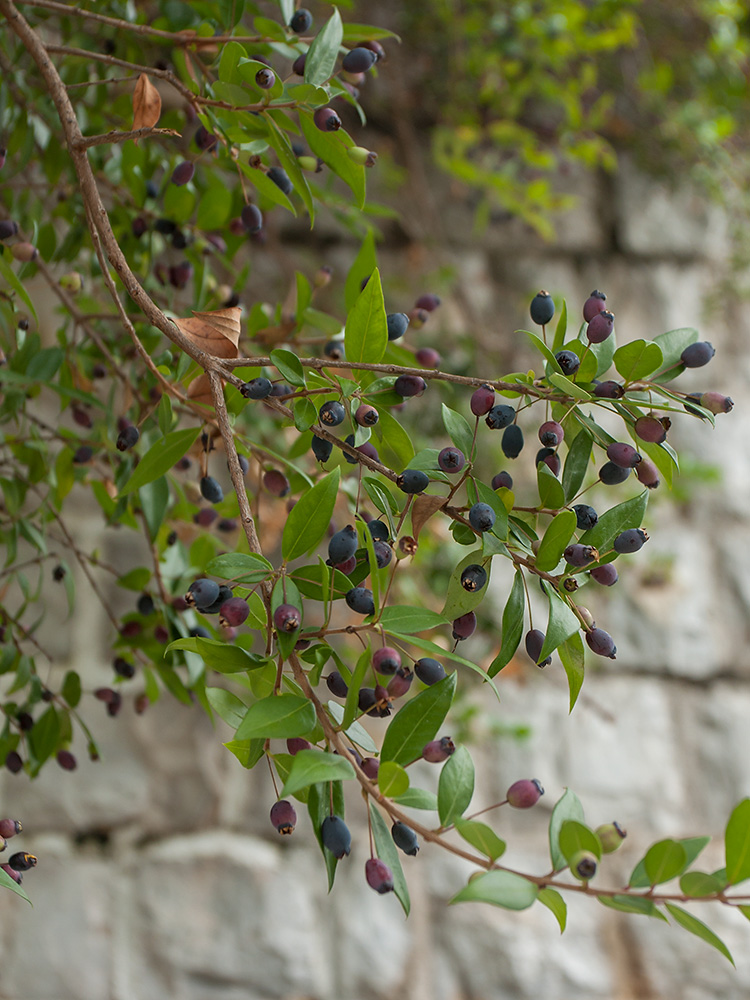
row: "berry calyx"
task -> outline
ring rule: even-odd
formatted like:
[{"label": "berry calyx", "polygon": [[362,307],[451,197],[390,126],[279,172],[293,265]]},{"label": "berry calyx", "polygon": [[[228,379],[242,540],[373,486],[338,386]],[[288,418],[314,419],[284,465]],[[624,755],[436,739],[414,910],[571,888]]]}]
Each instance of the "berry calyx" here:
[{"label": "berry calyx", "polygon": [[319,130],[326,132],[336,131],[341,128],[342,123],[337,113],[331,107],[323,107],[316,110],[313,116],[314,123]]},{"label": "berry calyx", "polygon": [[569,865],[570,871],[573,876],[581,881],[587,881],[594,877],[596,873],[598,864],[598,860],[596,856],[592,851],[582,850],[575,853],[570,859]]},{"label": "berry calyx", "polygon": [[439,452],[438,457],[438,464],[441,470],[447,474],[452,474],[461,471],[465,465],[465,457],[462,451],[454,447],[446,447]]},{"label": "berry calyx", "polygon": [[483,589],[487,582],[487,573],[483,566],[476,564],[471,564],[462,571],[460,582],[463,588],[468,591],[473,593]]},{"label": "berry calyx", "polygon": [[300,628],[302,619],[300,610],[293,605],[289,604],[281,604],[275,611],[273,617],[274,626],[278,632],[291,633]]}]

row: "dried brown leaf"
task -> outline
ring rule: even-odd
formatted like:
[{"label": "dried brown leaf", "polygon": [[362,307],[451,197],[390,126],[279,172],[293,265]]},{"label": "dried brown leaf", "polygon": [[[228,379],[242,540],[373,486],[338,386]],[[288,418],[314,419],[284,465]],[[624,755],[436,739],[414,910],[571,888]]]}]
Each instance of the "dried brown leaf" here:
[{"label": "dried brown leaf", "polygon": [[[183,334],[202,350],[213,356],[229,359],[239,357],[240,320],[242,311],[238,306],[209,312],[194,313],[192,317],[173,320]],[[188,386],[188,397],[195,402],[213,405],[210,383],[207,375],[201,374]]]},{"label": "dried brown leaf", "polygon": [[412,505],[412,532],[415,539],[419,537],[419,534],[427,521],[440,509],[445,505],[446,501],[445,497],[426,494],[416,496]]},{"label": "dried brown leaf", "polygon": [[133,108],[134,116],[132,130],[136,131],[142,128],[153,128],[158,122],[160,117],[162,104],[160,94],[151,82],[146,73],[139,75],[133,94]]},{"label": "dried brown leaf", "polygon": [[267,346],[272,346],[283,342],[289,339],[296,326],[294,319],[284,320],[278,325],[271,326],[258,330],[255,334],[255,339]]}]

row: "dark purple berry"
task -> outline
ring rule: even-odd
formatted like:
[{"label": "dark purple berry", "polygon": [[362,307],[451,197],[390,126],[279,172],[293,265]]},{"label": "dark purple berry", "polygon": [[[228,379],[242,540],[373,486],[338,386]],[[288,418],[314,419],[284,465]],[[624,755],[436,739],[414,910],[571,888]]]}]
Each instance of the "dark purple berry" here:
[{"label": "dark purple berry", "polygon": [[410,322],[408,315],[402,312],[397,313],[392,313],[387,315],[387,333],[389,341],[397,340],[404,336],[406,332]]},{"label": "dark purple berry", "polygon": [[566,349],[560,351],[555,354],[555,358],[559,365],[563,374],[568,377],[574,375],[578,370],[580,366],[580,360],[578,356],[575,352]]},{"label": "dark purple berry", "polygon": [[312,450],[315,457],[319,462],[324,463],[329,459],[333,449],[333,443],[314,434],[313,435],[311,445]]},{"label": "dark purple berry", "polygon": [[561,469],[561,463],[558,453],[552,448],[546,447],[538,450],[535,460],[536,465],[543,463],[552,471],[553,475],[558,476]]},{"label": "dark purple berry", "polygon": [[530,313],[532,321],[538,325],[543,326],[549,323],[554,316],[555,308],[554,303],[548,292],[542,290],[533,298],[530,307]]},{"label": "dark purple berry", "polygon": [[9,819],[2,819],[0,822],[0,837],[1,837],[7,840],[22,832],[23,827],[20,821]]},{"label": "dark purple berry", "polygon": [[391,870],[384,862],[377,858],[371,858],[366,861],[365,868],[366,879],[369,886],[374,889],[377,893],[382,894],[393,891],[394,887],[393,874]]},{"label": "dark purple berry", "polygon": [[73,464],[85,464],[91,461],[94,453],[93,448],[87,445],[80,445],[73,454]]},{"label": "dark purple berry", "polygon": [[345,360],[345,349],[344,342],[340,339],[334,339],[326,343],[323,349],[323,352],[325,356],[333,360]]},{"label": "dark purple berry", "polygon": [[139,238],[144,235],[148,228],[148,221],[142,216],[138,216],[131,222],[131,229],[134,237]]},{"label": "dark purple berry", "polygon": [[135,666],[123,657],[116,657],[113,662],[113,670],[117,675],[126,679],[132,679],[136,674]]},{"label": "dark purple berry", "polygon": [[274,626],[278,632],[289,633],[296,631],[301,626],[302,616],[300,610],[291,604],[281,604],[275,611],[273,617]]},{"label": "dark purple berry", "polygon": [[419,846],[416,833],[403,822],[398,821],[393,824],[391,831],[393,840],[397,847],[409,856],[416,856],[419,850]]},{"label": "dark purple berry", "polygon": [[379,540],[374,540],[374,551],[378,568],[382,569],[383,568],[390,564],[393,556],[393,551],[390,545],[383,541]]},{"label": "dark purple berry", "polygon": [[415,303],[415,308],[422,309],[431,312],[438,308],[441,303],[440,297],[432,293],[425,293],[418,298]]},{"label": "dark purple berry", "polygon": [[424,368],[435,369],[439,367],[441,360],[440,354],[434,349],[430,347],[424,347],[417,350],[415,357],[418,364]]},{"label": "dark purple berry", "polygon": [[[481,416],[489,413],[494,405],[495,395],[494,389],[489,384],[483,384],[474,391],[471,397],[470,406],[472,413],[476,416]],[[513,415],[515,418],[515,410]]]},{"label": "dark purple berry", "polygon": [[666,440],[666,429],[661,420],[651,415],[641,417],[636,420],[634,427],[636,434],[641,440],[652,443],[661,443]]},{"label": "dark purple berry", "polygon": [[546,447],[554,448],[562,442],[564,437],[564,430],[562,426],[555,421],[546,421],[539,427],[538,436],[541,444]]},{"label": "dark purple berry", "polygon": [[237,597],[232,597],[222,604],[219,610],[219,624],[223,627],[237,627],[243,624],[249,615],[249,605],[244,599]]},{"label": "dark purple berry", "polygon": [[578,543],[574,543],[566,547],[563,554],[566,561],[571,565],[577,567],[583,567],[598,560],[599,556],[598,552],[594,547]]},{"label": "dark purple berry", "polygon": [[329,690],[334,696],[342,699],[347,697],[348,691],[348,685],[342,676],[339,671],[335,670],[326,676],[326,683]]},{"label": "dark purple berry", "polygon": [[204,151],[209,151],[215,147],[218,141],[217,136],[211,133],[201,124],[196,131],[194,138],[198,148]]},{"label": "dark purple berry", "polygon": [[307,53],[305,52],[297,56],[292,65],[292,71],[295,75],[304,76],[305,66]]},{"label": "dark purple berry", "polygon": [[530,629],[525,636],[525,646],[527,653],[535,664],[541,667],[545,667],[551,663],[551,655],[541,662],[538,661],[545,641],[545,633],[538,629]]},{"label": "dark purple berry", "polygon": [[225,585],[220,585],[219,592],[217,599],[209,606],[199,609],[205,614],[218,614],[223,604],[230,599],[233,595],[231,588]]},{"label": "dark purple berry", "polygon": [[612,380],[608,380],[596,384],[593,393],[596,397],[603,398],[618,399],[625,395],[625,388],[619,383]]},{"label": "dark purple berry", "polygon": [[407,469],[396,479],[396,484],[404,493],[411,494],[417,494],[423,492],[429,484],[429,478],[426,473],[421,470]]},{"label": "dark purple berry", "polygon": [[4,220],[0,220],[0,241],[7,240],[18,233],[18,223],[12,220],[6,219]]},{"label": "dark purple berry", "polygon": [[302,750],[312,749],[312,745],[307,739],[296,737],[298,738],[289,738],[286,742],[288,753],[293,756]]},{"label": "dark purple berry", "polygon": [[476,532],[483,533],[492,529],[496,520],[496,515],[493,509],[488,504],[481,502],[477,502],[471,507],[468,513],[468,520]]},{"label": "dark purple berry", "polygon": [[438,456],[438,464],[441,470],[449,475],[461,471],[465,464],[465,457],[462,451],[454,447],[449,446],[441,450]]},{"label": "dark purple berry", "polygon": [[602,483],[606,485],[617,485],[625,481],[628,477],[630,473],[630,468],[624,468],[615,464],[614,462],[608,461],[599,469],[599,477]]},{"label": "dark purple berry", "polygon": [[328,401],[321,406],[319,412],[319,417],[321,424],[330,427],[338,426],[343,422],[346,416],[346,411],[343,405],[337,401]]},{"label": "dark purple berry", "polygon": [[485,587],[487,580],[487,574],[485,570],[481,565],[476,564],[472,564],[464,568],[461,575],[461,584],[464,589],[470,592],[477,592]]},{"label": "dark purple berry", "polygon": [[351,525],[347,525],[345,528],[337,532],[330,538],[328,546],[328,557],[332,565],[337,565],[351,558],[356,552],[358,545],[358,538],[356,529]]},{"label": "dark purple berry", "polygon": [[383,522],[379,520],[370,520],[367,525],[373,540],[377,540],[388,541],[389,537],[389,530],[387,525]]},{"label": "dark purple berry", "polygon": [[387,685],[387,692],[389,697],[393,699],[401,697],[407,693],[413,680],[414,674],[409,668],[401,667],[396,672]]},{"label": "dark purple berry", "polygon": [[513,485],[512,477],[506,471],[501,471],[494,476],[491,482],[491,486],[494,491],[502,488],[512,489]]},{"label": "dark purple berry", "polygon": [[345,598],[346,603],[351,610],[359,614],[365,615],[373,615],[375,610],[372,590],[362,587],[356,587],[351,589],[346,593]]},{"label": "dark purple berry", "polygon": [[588,323],[599,313],[606,309],[605,303],[606,299],[606,295],[598,290],[594,290],[584,304],[583,309],[583,318]]},{"label": "dark purple berry", "polygon": [[644,544],[648,541],[649,537],[646,531],[640,528],[632,528],[621,532],[614,540],[613,546],[616,552],[622,554],[633,553],[641,549]]},{"label": "dark purple berry", "polygon": [[300,7],[292,16],[289,23],[290,30],[298,34],[303,34],[311,28],[313,21],[313,17],[309,10]]},{"label": "dark purple berry", "polygon": [[222,501],[224,496],[223,491],[219,483],[212,476],[203,476],[200,481],[200,492],[205,499],[211,503],[216,504]]},{"label": "dark purple berry", "polygon": [[733,409],[734,403],[731,397],[726,396],[714,391],[701,393],[700,400],[700,405],[714,414],[727,413]]},{"label": "dark purple berry", "polygon": [[586,641],[593,652],[604,657],[615,659],[616,647],[612,638],[606,631],[600,628],[595,628],[585,633]]},{"label": "dark purple berry", "polygon": [[255,83],[260,89],[267,90],[271,89],[274,85],[276,81],[276,76],[272,69],[267,68],[263,68],[258,70],[255,77]]},{"label": "dark purple berry", "polygon": [[272,469],[265,472],[263,478],[263,487],[270,493],[278,497],[284,497],[290,493],[291,487],[288,479],[280,470]]},{"label": "dark purple berry", "polygon": [[612,334],[614,327],[614,314],[610,311],[605,309],[594,316],[588,324],[586,332],[586,336],[590,343],[598,344],[604,342]]},{"label": "dark purple berry", "polygon": [[270,395],[273,397],[284,397],[293,394],[293,391],[287,383],[283,382],[279,382],[274,384],[273,385]]},{"label": "dark purple berry", "polygon": [[68,771],[74,771],[77,767],[77,761],[74,755],[69,751],[64,749],[58,751],[56,755],[56,761],[61,768]]},{"label": "dark purple berry", "polygon": [[498,404],[491,407],[487,413],[486,422],[487,426],[493,429],[502,429],[512,425],[516,417],[516,412],[514,408],[505,404]]},{"label": "dark purple berry", "polygon": [[65,578],[66,574],[66,568],[62,565],[58,565],[53,568],[52,577],[55,582],[61,582]]},{"label": "dark purple berry", "polygon": [[341,128],[342,123],[340,118],[336,112],[330,107],[323,107],[316,110],[313,117],[314,123],[319,130],[326,132],[336,131]]},{"label": "dark purple berry", "polygon": [[273,167],[268,170],[266,175],[271,181],[277,185],[284,194],[289,195],[293,190],[293,185],[288,175],[284,169],[280,167]]},{"label": "dark purple berry", "polygon": [[37,865],[37,857],[26,852],[17,852],[9,857],[7,863],[11,869],[17,872],[23,872],[29,870]]},{"label": "dark purple berry", "polygon": [[348,577],[353,572],[358,562],[355,554],[343,562],[336,564],[334,568]]},{"label": "dark purple berry", "polygon": [[373,654],[372,664],[374,669],[379,673],[385,675],[394,675],[399,669],[402,663],[400,653],[396,649],[389,647],[382,647]]},{"label": "dark purple berry", "polygon": [[[242,225],[246,232],[253,234],[257,233],[263,228],[263,216],[259,208],[254,204],[246,204],[242,209],[240,217]],[[250,397],[253,398],[263,398],[261,397]],[[257,379],[252,381],[258,381]]]},{"label": "dark purple berry", "polygon": [[520,427],[516,424],[510,424],[503,432],[501,447],[503,452],[507,458],[517,458],[524,446],[523,432]]},{"label": "dark purple berry", "polygon": [[120,431],[116,442],[116,446],[119,451],[129,450],[139,441],[140,435],[138,428],[131,424]]},{"label": "dark purple berry", "polygon": [[506,797],[508,804],[515,808],[524,809],[533,807],[544,793],[544,789],[538,779],[520,779],[512,784],[508,789],[506,793]]},{"label": "dark purple berry", "polygon": [[357,409],[355,413],[355,421],[361,426],[370,427],[375,425],[379,419],[379,413],[374,407],[369,404],[361,404]]},{"label": "dark purple berry", "polygon": [[472,610],[455,619],[452,624],[452,635],[455,640],[459,641],[467,639],[473,634],[476,629],[477,621],[475,613]]},{"label": "dark purple berry", "polygon": [[336,858],[341,859],[345,856],[349,855],[351,847],[351,835],[349,829],[340,817],[332,815],[325,818],[321,826],[321,839],[324,847],[330,851]]},{"label": "dark purple berry", "polygon": [[454,753],[456,748],[455,745],[450,737],[443,737],[428,742],[424,747],[422,753],[423,760],[433,763],[440,763],[444,761]]},{"label": "dark purple berry", "polygon": [[419,680],[423,683],[429,686],[439,682],[446,677],[446,673],[442,665],[438,661],[431,657],[423,657],[416,661],[414,668],[414,672]]},{"label": "dark purple berry", "polygon": [[589,530],[597,524],[598,520],[598,515],[594,508],[585,504],[578,504],[571,507],[576,516],[576,520],[577,528],[584,531]]},{"label": "dark purple berry", "polygon": [[203,610],[211,605],[218,599],[220,591],[220,585],[213,580],[206,578],[200,578],[192,583],[184,597],[185,601],[188,606]]},{"label": "dark purple berry", "polygon": [[377,781],[379,769],[379,761],[377,758],[369,757],[362,761],[361,767],[366,776],[372,781]]},{"label": "dark purple berry", "polygon": [[684,349],[680,357],[681,362],[688,368],[695,368],[704,366],[712,359],[715,354],[715,350],[709,342],[697,342],[690,345]]},{"label": "dark purple berry", "polygon": [[413,375],[402,375],[397,378],[393,388],[396,393],[404,398],[408,398],[422,395],[427,387],[426,381],[419,376]]},{"label": "dark purple berry", "polygon": [[194,515],[193,518],[194,523],[202,527],[209,527],[217,519],[218,515],[216,511],[210,508],[203,508]]},{"label": "dark purple berry", "polygon": [[275,802],[270,811],[270,819],[272,824],[279,834],[284,835],[290,835],[293,831],[296,825],[297,819],[296,811],[292,803],[287,800],[280,800]]},{"label": "dark purple berry", "polygon": [[647,458],[643,458],[636,468],[636,475],[639,481],[649,489],[658,488],[660,481],[657,468],[653,462]]},{"label": "dark purple berry", "polygon": [[14,750],[7,752],[5,760],[5,767],[12,773],[17,773],[21,771],[23,767],[23,761],[19,754]]},{"label": "dark purple berry", "polygon": [[231,518],[221,518],[217,524],[217,529],[221,532],[229,534],[237,530],[238,525],[236,520]]},{"label": "dark purple berry", "polygon": [[[375,461],[379,461],[379,455],[373,444],[369,441],[366,441],[355,449],[360,454]],[[353,443],[353,435],[351,443]]]},{"label": "dark purple berry", "polygon": [[629,444],[621,442],[616,442],[608,445],[606,453],[609,460],[619,467],[627,469],[634,468],[641,461],[641,457],[634,447]]},{"label": "dark purple berry", "polygon": [[183,161],[175,167],[171,177],[172,183],[178,186],[182,186],[188,183],[192,178],[195,171],[195,167],[193,163],[189,161]]},{"label": "dark purple berry", "polygon": [[367,72],[374,64],[377,60],[377,54],[368,48],[362,47],[357,47],[347,52],[342,61],[342,69],[348,73],[357,74]]}]

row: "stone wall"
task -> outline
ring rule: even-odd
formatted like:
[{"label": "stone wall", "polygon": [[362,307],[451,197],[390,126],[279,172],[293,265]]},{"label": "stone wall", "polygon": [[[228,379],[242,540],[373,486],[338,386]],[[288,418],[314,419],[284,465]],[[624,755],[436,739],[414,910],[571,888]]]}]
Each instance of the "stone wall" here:
[{"label": "stone wall", "polygon": [[[427,845],[404,865],[412,892],[413,914],[407,923],[395,898],[376,897],[362,879],[366,836],[358,829],[352,857],[340,865],[335,892],[326,896],[322,867],[304,815],[294,837],[280,841],[266,821],[271,791],[265,770],[245,772],[221,746],[227,728],[166,698],[138,717],[128,704],[117,720],[89,712],[105,764],[82,761],[72,775],[49,766],[35,783],[2,773],[2,813],[22,817],[27,831],[18,845],[39,855],[40,867],[26,879],[35,907],[0,893],[0,999],[5,1000],[435,1000],[718,1000],[738,1000],[750,991],[750,929],[740,916],[708,903],[705,916],[734,953],[738,969],[679,929],[613,912],[590,900],[572,898],[566,935],[541,905],[517,914],[477,904],[447,909],[444,901],[466,881],[466,865]],[[686,189],[668,192],[625,165],[616,178],[571,178],[582,199],[561,223],[557,242],[544,246],[516,223],[495,221],[481,237],[474,235],[470,204],[443,179],[410,172],[400,195],[404,222],[391,230],[381,258],[390,294],[407,305],[440,268],[452,268],[443,308],[424,332],[447,357],[457,332],[472,334],[499,372],[532,362],[511,331],[525,324],[529,295],[542,286],[578,305],[595,286],[607,290],[622,341],[696,323],[717,348],[709,379],[739,403],[712,431],[687,418],[677,422],[672,436],[700,462],[721,466],[723,479],[717,487],[691,483],[689,501],[656,494],[646,522],[654,537],[613,590],[586,595],[586,602],[618,638],[618,659],[590,669],[573,719],[568,718],[566,685],[558,664],[541,673],[520,669],[501,678],[502,704],[481,700],[489,721],[476,754],[478,779],[474,808],[496,801],[518,776],[539,776],[548,791],[537,810],[501,816],[510,844],[506,863],[543,871],[549,810],[567,785],[577,791],[593,824],[616,818],[629,829],[629,839],[607,867],[622,882],[647,845],[657,837],[713,833],[704,868],[722,865],[722,822],[735,802],[750,792],[750,646],[747,641],[750,602],[747,416],[742,405],[750,379],[744,318],[738,307],[707,314],[703,306],[726,270],[730,250],[723,216]],[[109,681],[108,625],[85,595],[72,623],[54,608],[47,639],[56,655],[81,672],[90,688]],[[356,249],[324,224],[315,237],[340,275]],[[527,741],[494,735],[489,722],[530,725]],[[250,295],[277,272],[260,257],[251,276]],[[493,581],[499,611],[509,581],[500,570]],[[702,386],[702,373],[687,373],[690,388]],[[108,558],[128,560],[128,552],[112,550]]]}]

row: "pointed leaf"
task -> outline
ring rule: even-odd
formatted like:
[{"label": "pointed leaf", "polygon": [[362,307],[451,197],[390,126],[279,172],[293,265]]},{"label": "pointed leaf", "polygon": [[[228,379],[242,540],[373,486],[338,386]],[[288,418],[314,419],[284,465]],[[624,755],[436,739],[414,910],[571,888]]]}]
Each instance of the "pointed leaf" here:
[{"label": "pointed leaf", "polygon": [[403,767],[394,761],[388,760],[382,761],[378,770],[378,786],[383,795],[390,798],[405,794],[409,787],[409,778]]},{"label": "pointed leaf", "polygon": [[461,450],[468,461],[471,454],[473,438],[473,431],[464,416],[442,403],[442,417],[444,426],[453,443]]},{"label": "pointed leaf", "polygon": [[345,330],[345,354],[348,361],[364,363],[379,363],[382,359],[388,344],[386,315],[379,271],[376,267],[356,301],[347,318]]},{"label": "pointed leaf", "polygon": [[122,489],[119,495],[124,496],[165,474],[185,455],[200,433],[200,427],[174,431],[157,441],[143,457]]},{"label": "pointed leaf", "polygon": [[438,786],[438,811],[441,825],[446,826],[452,823],[463,814],[470,804],[473,795],[475,778],[474,765],[468,750],[460,745],[442,766]]},{"label": "pointed leaf", "polygon": [[646,898],[639,896],[618,895],[612,897],[606,896],[598,896],[597,898],[600,903],[610,908],[623,912],[651,916],[668,922],[666,917],[660,912],[652,901]]},{"label": "pointed leaf", "polygon": [[546,571],[551,571],[556,567],[562,556],[564,550],[569,543],[576,529],[577,521],[575,513],[569,510],[563,510],[554,517],[546,529],[536,557],[537,568]]},{"label": "pointed leaf", "polygon": [[442,625],[447,624],[448,620],[442,615],[424,608],[418,608],[407,605],[392,605],[384,609],[380,618],[380,623],[386,631],[407,634],[417,633],[433,629]]},{"label": "pointed leaf", "polygon": [[236,733],[236,739],[265,738],[289,738],[306,736],[314,729],[316,721],[313,705],[305,698],[289,694],[283,694],[262,699],[248,709],[244,719]]},{"label": "pointed leaf", "polygon": [[683,893],[688,896],[699,898],[714,895],[724,889],[725,882],[712,874],[698,871],[690,871],[681,876],[680,881],[680,886]]},{"label": "pointed leaf", "polygon": [[537,482],[540,500],[541,505],[547,509],[558,510],[564,506],[565,500],[563,488],[561,483],[554,474],[544,462],[539,462],[537,466]]},{"label": "pointed leaf", "polygon": [[320,86],[328,81],[333,72],[343,38],[343,26],[338,9],[334,8],[334,12],[319,32],[311,44],[306,56],[304,74],[304,82],[315,86]]},{"label": "pointed leaf", "polygon": [[497,860],[506,851],[506,844],[487,824],[474,820],[457,819],[455,823],[456,831],[470,844],[493,861]]},{"label": "pointed leaf", "polygon": [[570,701],[569,712],[573,710],[582,686],[584,678],[584,650],[581,634],[577,632],[560,645],[557,650],[568,680]]},{"label": "pointed leaf", "polygon": [[504,609],[502,619],[502,639],[501,648],[488,670],[488,676],[493,677],[510,662],[519,644],[522,635],[525,612],[525,593],[522,572],[519,568],[516,572],[512,589]]},{"label": "pointed leaf", "polygon": [[561,933],[565,932],[567,917],[567,906],[562,896],[556,890],[546,887],[538,891],[538,901],[547,907],[553,913],[559,924]]},{"label": "pointed leaf", "polygon": [[559,845],[559,838],[561,827],[566,820],[575,820],[582,823],[584,819],[583,807],[575,793],[567,788],[563,795],[558,801],[553,809],[549,825],[549,834],[550,854],[553,870],[560,871],[566,866],[566,859]]},{"label": "pointed leaf", "polygon": [[648,489],[638,495],[613,507],[602,514],[594,527],[583,533],[579,540],[584,545],[594,546],[603,554],[611,549],[616,536],[626,529],[640,526],[644,516],[648,500]]},{"label": "pointed leaf", "polygon": [[489,903],[509,910],[522,910],[532,906],[538,895],[537,885],[512,872],[498,870],[481,874],[472,878],[466,886],[450,900],[450,904],[468,901]]},{"label": "pointed leaf", "polygon": [[735,965],[732,955],[721,939],[704,923],[685,910],[671,903],[667,903],[666,908],[678,924],[691,933],[702,939],[716,949],[728,959],[733,966]]},{"label": "pointed leaf", "polygon": [[339,755],[315,749],[306,749],[300,751],[293,756],[291,768],[284,784],[280,797],[285,798],[313,784],[338,780],[355,779],[354,769],[350,761]]},{"label": "pointed leaf", "polygon": [[285,560],[290,561],[313,550],[325,536],[331,520],[338,492],[340,469],[337,467],[303,495],[289,513],[282,536],[282,553]]},{"label": "pointed leaf", "polygon": [[549,614],[544,643],[538,660],[543,660],[569,638],[581,629],[581,622],[571,609],[568,604],[547,581],[542,581],[542,586],[549,599]]},{"label": "pointed leaf", "polygon": [[563,489],[566,503],[570,503],[580,489],[589,466],[593,443],[593,439],[587,430],[581,429],[570,445],[563,470],[562,479]]},{"label": "pointed leaf", "polygon": [[580,821],[572,819],[563,820],[560,826],[558,841],[560,850],[568,863],[575,854],[582,850],[591,851],[601,860],[602,846],[597,834]]},{"label": "pointed leaf", "polygon": [[410,910],[410,900],[407,883],[403,871],[399,854],[390,831],[380,811],[372,800],[369,805],[371,826],[377,855],[391,870],[394,884],[394,894],[401,904],[407,917]]},{"label": "pointed leaf", "polygon": [[687,857],[685,849],[679,842],[671,839],[665,839],[651,846],[644,857],[644,867],[651,886],[668,881],[680,874],[687,862]]},{"label": "pointed leaf", "polygon": [[736,884],[750,878],[750,798],[746,798],[735,807],[729,819],[725,833],[726,868],[728,884]]},{"label": "pointed leaf", "polygon": [[457,675],[454,671],[442,680],[426,689],[402,706],[390,723],[383,740],[381,755],[381,761],[393,760],[404,766],[408,765],[419,758],[425,745],[435,737],[445,718],[455,695]]}]

